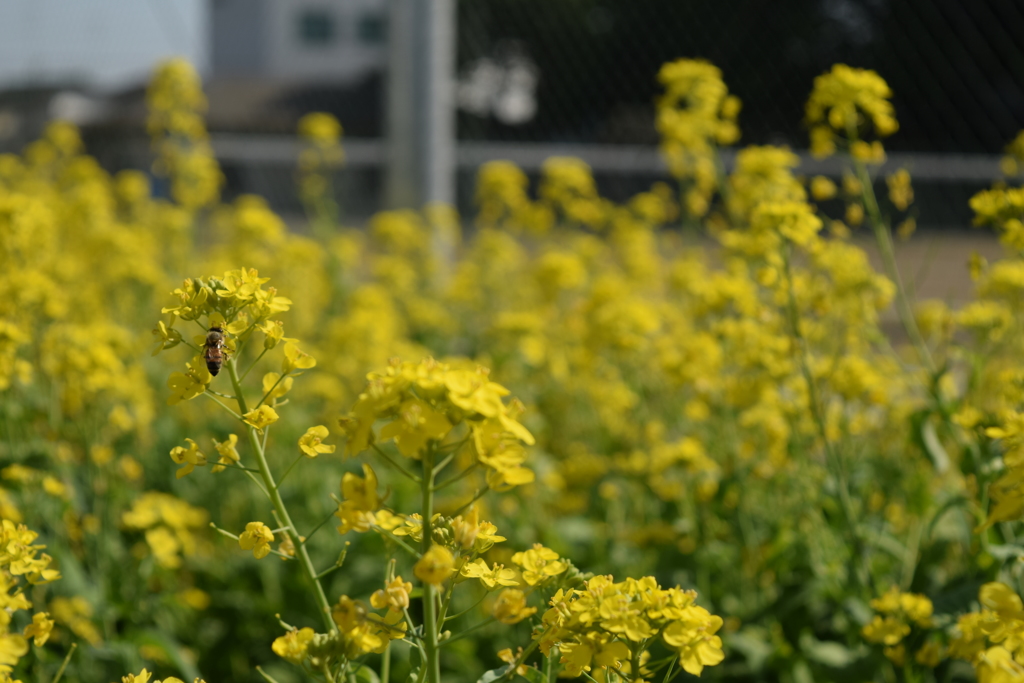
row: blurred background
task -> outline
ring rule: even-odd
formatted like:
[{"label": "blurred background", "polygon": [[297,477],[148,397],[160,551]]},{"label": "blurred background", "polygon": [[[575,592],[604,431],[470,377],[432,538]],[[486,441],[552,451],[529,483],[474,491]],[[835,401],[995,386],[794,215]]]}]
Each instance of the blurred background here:
[{"label": "blurred background", "polygon": [[54,117],[80,125],[89,150],[107,169],[148,168],[152,160],[144,129],[146,80],[159,60],[184,55],[205,77],[213,144],[227,176],[226,199],[248,191],[264,195],[287,219],[302,212],[295,192],[296,122],[305,113],[324,110],[337,116],[345,128],[346,165],[335,181],[346,221],[357,223],[378,209],[438,200],[454,202],[464,215],[471,213],[474,172],[486,159],[510,158],[532,174],[548,155],[572,154],[592,164],[602,194],[619,201],[668,176],[658,153],[653,118],[659,65],[679,57],[704,57],[721,68],[731,91],[743,100],[741,144],[787,144],[806,158],[799,172],[839,174],[840,165],[818,164],[809,159],[802,109],[815,77],[839,62],[877,70],[891,85],[901,129],[886,142],[890,167],[907,166],[915,179],[921,230],[965,229],[971,221],[967,198],[999,177],[1000,151],[1024,125],[1024,44],[1018,39],[1024,8],[1018,0],[732,0],[108,0],[5,0],[0,6],[0,152],[21,150]]}]

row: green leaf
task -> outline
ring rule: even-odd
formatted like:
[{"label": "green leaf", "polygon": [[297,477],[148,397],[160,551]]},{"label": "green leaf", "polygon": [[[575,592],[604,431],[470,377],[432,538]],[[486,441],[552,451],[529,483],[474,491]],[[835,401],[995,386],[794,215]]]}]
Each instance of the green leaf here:
[{"label": "green leaf", "polygon": [[356,680],[365,683],[380,683],[380,679],[378,675],[374,670],[367,666],[361,665],[355,673]]},{"label": "green leaf", "polygon": [[934,425],[931,421],[926,419],[922,422],[921,429],[921,440],[925,450],[931,459],[935,469],[939,474],[949,469],[950,459],[945,449],[942,445],[937,435]]},{"label": "green leaf", "polygon": [[504,676],[508,671],[511,665],[505,665],[505,666],[487,671],[478,679],[477,683],[490,683]]},{"label": "green leaf", "polygon": [[1009,544],[1002,544],[998,545],[989,545],[987,551],[994,557],[1004,562],[1010,559],[1024,557],[1024,550],[1021,546]]},{"label": "green leaf", "polygon": [[815,683],[811,670],[806,661],[802,660],[798,660],[794,664],[791,670],[791,674],[793,683]]},{"label": "green leaf", "polygon": [[727,644],[728,650],[740,652],[746,659],[748,667],[754,672],[761,671],[766,661],[772,654],[774,649],[770,641],[770,635],[766,629],[755,627],[748,627],[737,633],[727,634],[723,637]]},{"label": "green leaf", "polygon": [[831,668],[841,669],[847,667],[858,658],[856,653],[840,643],[833,641],[820,641],[808,632],[804,632],[799,639],[801,650],[809,660]]},{"label": "green leaf", "polygon": [[861,626],[865,625],[871,621],[873,617],[873,611],[862,599],[851,596],[843,600],[843,606],[854,622]]},{"label": "green leaf", "polygon": [[523,676],[525,678],[531,683],[547,683],[547,679],[541,671],[534,667],[530,666],[525,666]]}]

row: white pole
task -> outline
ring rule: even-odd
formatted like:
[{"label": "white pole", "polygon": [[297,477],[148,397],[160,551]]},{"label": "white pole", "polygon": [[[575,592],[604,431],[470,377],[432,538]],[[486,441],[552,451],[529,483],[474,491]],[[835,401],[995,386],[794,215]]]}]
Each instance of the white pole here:
[{"label": "white pole", "polygon": [[423,198],[425,202],[455,203],[455,135],[454,80],[456,41],[456,25],[455,0],[420,0],[427,12],[422,25],[425,41],[421,64],[423,64],[422,95],[423,153],[420,166],[423,180]]},{"label": "white pole", "polygon": [[389,49],[387,93],[387,127],[388,163],[386,181],[386,204],[391,208],[418,208],[427,202],[443,202],[453,204],[455,200],[455,129],[454,84],[456,23],[455,0],[390,0]]}]

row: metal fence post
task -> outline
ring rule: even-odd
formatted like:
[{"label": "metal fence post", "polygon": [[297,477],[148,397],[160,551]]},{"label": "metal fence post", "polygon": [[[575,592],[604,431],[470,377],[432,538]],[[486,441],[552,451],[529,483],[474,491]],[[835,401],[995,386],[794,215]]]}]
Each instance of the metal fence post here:
[{"label": "metal fence post", "polygon": [[387,154],[386,201],[390,208],[417,208],[427,202],[455,203],[455,131],[454,82],[456,21],[454,0],[390,0],[389,50],[387,92]]}]

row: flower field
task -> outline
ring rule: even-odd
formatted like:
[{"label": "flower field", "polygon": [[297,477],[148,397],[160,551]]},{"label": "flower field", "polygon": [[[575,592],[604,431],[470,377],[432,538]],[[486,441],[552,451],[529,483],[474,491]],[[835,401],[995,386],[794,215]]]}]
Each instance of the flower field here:
[{"label": "flower field", "polygon": [[[710,63],[683,59],[662,66],[656,124],[670,176],[621,205],[602,197],[585,162],[551,157],[535,183],[510,162],[490,161],[477,174],[475,217],[444,206],[377,213],[366,226],[342,226],[331,180],[344,163],[340,124],[325,113],[303,118],[296,178],[309,229],[290,230],[258,195],[221,202],[222,176],[206,135],[202,86],[188,63],[171,61],[155,73],[147,97],[155,167],[109,174],[88,156],[73,125],[56,122],[20,155],[0,155],[0,569],[5,604],[0,629],[0,681],[186,681],[480,682],[729,680],[926,682],[1024,680],[1024,604],[1020,596],[1024,527],[1024,190],[1013,181],[1024,158],[1024,134],[1006,148],[1005,180],[970,200],[978,225],[999,232],[1005,259],[969,261],[977,294],[964,308],[910,299],[896,266],[895,250],[915,229],[910,173],[879,174],[885,139],[899,131],[888,85],[877,73],[838,65],[807,86],[806,121],[812,153],[843,158],[843,180],[796,175],[800,157],[780,146],[739,147],[728,173],[719,155],[741,139],[741,104]],[[857,230],[877,239],[882,273],[850,239]],[[898,335],[882,333],[879,319],[891,310],[903,326]]]}]

